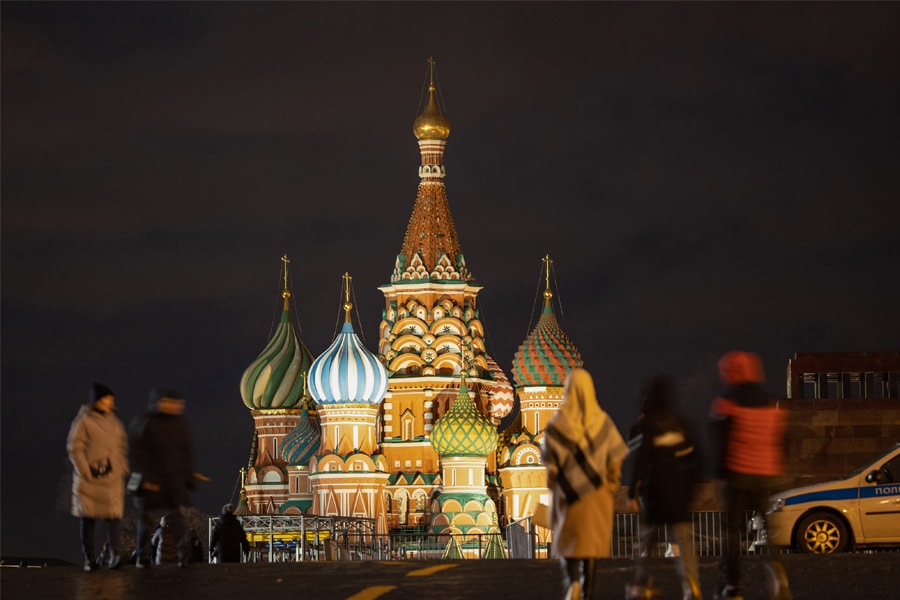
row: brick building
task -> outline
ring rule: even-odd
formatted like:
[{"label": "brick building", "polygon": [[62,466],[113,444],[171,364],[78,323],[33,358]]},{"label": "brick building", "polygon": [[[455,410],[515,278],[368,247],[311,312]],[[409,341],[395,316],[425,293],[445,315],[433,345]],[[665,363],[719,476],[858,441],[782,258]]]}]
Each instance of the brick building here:
[{"label": "brick building", "polygon": [[797,353],[787,362],[787,398],[779,402],[790,411],[786,439],[788,487],[810,484],[837,478],[850,472],[900,440],[900,352],[828,352],[824,353]]}]

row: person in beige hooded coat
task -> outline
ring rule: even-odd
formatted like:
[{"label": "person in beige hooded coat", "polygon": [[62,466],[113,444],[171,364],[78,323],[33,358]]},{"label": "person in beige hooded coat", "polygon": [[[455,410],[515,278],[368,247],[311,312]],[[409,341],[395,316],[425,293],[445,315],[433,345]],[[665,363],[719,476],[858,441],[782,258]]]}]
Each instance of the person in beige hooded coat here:
[{"label": "person in beige hooded coat", "polygon": [[127,434],[122,423],[115,414],[115,399],[112,390],[95,382],[90,388],[90,403],[82,406],[70,427],[67,444],[67,452],[74,469],[72,488],[72,515],[81,518],[80,528],[85,571],[92,571],[98,568],[94,552],[96,519],[106,522],[106,535],[110,551],[106,567],[115,568],[121,563],[119,540],[119,525],[124,512],[125,480],[129,473]]},{"label": "person in beige hooded coat", "polygon": [[548,425],[543,442],[543,456],[551,495],[550,518],[552,536],[551,553],[561,561],[566,600],[589,600],[592,594],[594,558],[610,557],[614,495],[620,484],[621,468],[628,449],[613,421],[599,406],[592,378],[585,369],[575,369],[569,373],[566,380],[563,405]]}]

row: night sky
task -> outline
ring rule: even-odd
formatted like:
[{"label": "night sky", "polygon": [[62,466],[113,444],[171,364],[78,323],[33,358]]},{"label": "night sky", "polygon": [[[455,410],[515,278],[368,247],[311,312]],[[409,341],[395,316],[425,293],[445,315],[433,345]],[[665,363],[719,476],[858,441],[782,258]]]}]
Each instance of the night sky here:
[{"label": "night sky", "polygon": [[196,505],[213,515],[233,495],[239,470],[248,460],[253,423],[237,388],[242,372],[265,346],[280,308],[281,255],[288,254],[301,337],[316,356],[332,341],[340,315],[341,274],[352,274],[361,339],[375,351],[384,298],[377,286],[388,283],[416,195],[419,153],[411,125],[420,111],[429,55],[433,58],[451,132],[445,154],[447,193],[466,260],[476,279],[489,352],[508,373],[513,354],[535,322],[543,287],[541,256],[553,257],[558,317],[596,379],[600,401],[625,433],[636,416],[640,382],[659,372],[674,373],[683,382],[685,410],[700,418],[717,388],[715,361],[725,351],[741,347],[762,354],[773,394],[784,396],[786,362],[796,352],[899,350],[900,346],[900,4],[896,3],[386,3],[3,3],[2,21],[2,554],[79,558],[77,520],[63,511],[66,432],[93,379],[112,387],[125,425],[144,409],[149,388],[163,384],[186,392],[199,470],[214,479],[197,493]]}]

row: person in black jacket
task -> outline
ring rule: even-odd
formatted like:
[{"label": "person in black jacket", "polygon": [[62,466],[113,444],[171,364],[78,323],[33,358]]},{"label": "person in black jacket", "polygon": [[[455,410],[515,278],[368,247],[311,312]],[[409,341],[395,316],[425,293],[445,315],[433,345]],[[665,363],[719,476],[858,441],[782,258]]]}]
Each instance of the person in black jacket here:
[{"label": "person in black jacket", "polygon": [[249,553],[249,545],[246,534],[241,523],[234,514],[234,506],[230,503],[223,506],[221,515],[217,521],[213,531],[210,544],[212,557],[219,563],[226,562],[241,562],[243,554]]},{"label": "person in black jacket", "polygon": [[137,533],[137,567],[141,568],[150,564],[149,545],[156,512],[164,511],[177,546],[177,558],[179,566],[187,566],[189,559],[189,549],[185,541],[186,522],[180,507],[190,505],[190,493],[194,488],[194,476],[192,442],[188,425],[183,416],[185,401],[182,395],[176,391],[158,387],[150,390],[150,410],[135,420],[131,427],[133,457],[132,464],[133,478],[138,479],[129,488],[136,487],[134,502],[139,514]]},{"label": "person in black jacket", "polygon": [[[697,558],[694,549],[690,511],[698,470],[698,459],[693,436],[686,422],[675,413],[677,397],[675,381],[670,376],[662,375],[649,380],[642,399],[643,415],[641,426],[642,437],[635,460],[629,494],[634,510],[641,510],[641,543],[649,559],[650,549],[659,528],[668,524],[680,548],[678,565],[683,583],[683,599],[699,600],[701,596]],[[635,582],[626,586],[626,599],[647,598],[650,578],[644,554],[640,553],[637,562]]]}]

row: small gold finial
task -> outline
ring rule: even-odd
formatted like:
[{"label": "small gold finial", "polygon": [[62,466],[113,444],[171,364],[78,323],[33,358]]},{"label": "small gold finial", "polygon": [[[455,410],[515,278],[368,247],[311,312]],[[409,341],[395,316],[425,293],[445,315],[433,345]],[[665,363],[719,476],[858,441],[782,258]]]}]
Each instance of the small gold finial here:
[{"label": "small gold finial", "polygon": [[345,272],[343,276],[344,283],[345,289],[345,301],[343,305],[343,308],[345,312],[345,322],[350,323],[351,321],[350,312],[352,308],[352,304],[350,301],[350,287],[352,278],[349,274],[349,272]]},{"label": "small gold finial", "polygon": [[434,81],[434,76],[435,60],[430,56],[427,60],[429,64],[429,91],[432,92],[435,90]]},{"label": "small gold finial", "polygon": [[288,311],[289,307],[289,300],[291,294],[288,288],[288,266],[290,261],[286,253],[281,259],[283,263],[283,278],[284,286],[283,290],[282,295],[284,299],[284,304],[283,309]]},{"label": "small gold finial", "polygon": [[550,270],[553,260],[549,257],[549,253],[542,258],[542,260],[544,263],[546,272],[545,275],[545,290],[543,294],[545,299],[545,307],[550,305],[553,294],[551,290],[549,281],[550,277]]},{"label": "small gold finial", "polygon": [[301,396],[303,409],[308,409],[308,403],[309,399],[308,394],[307,380],[308,372],[305,371],[301,373],[302,383],[302,394]]}]

